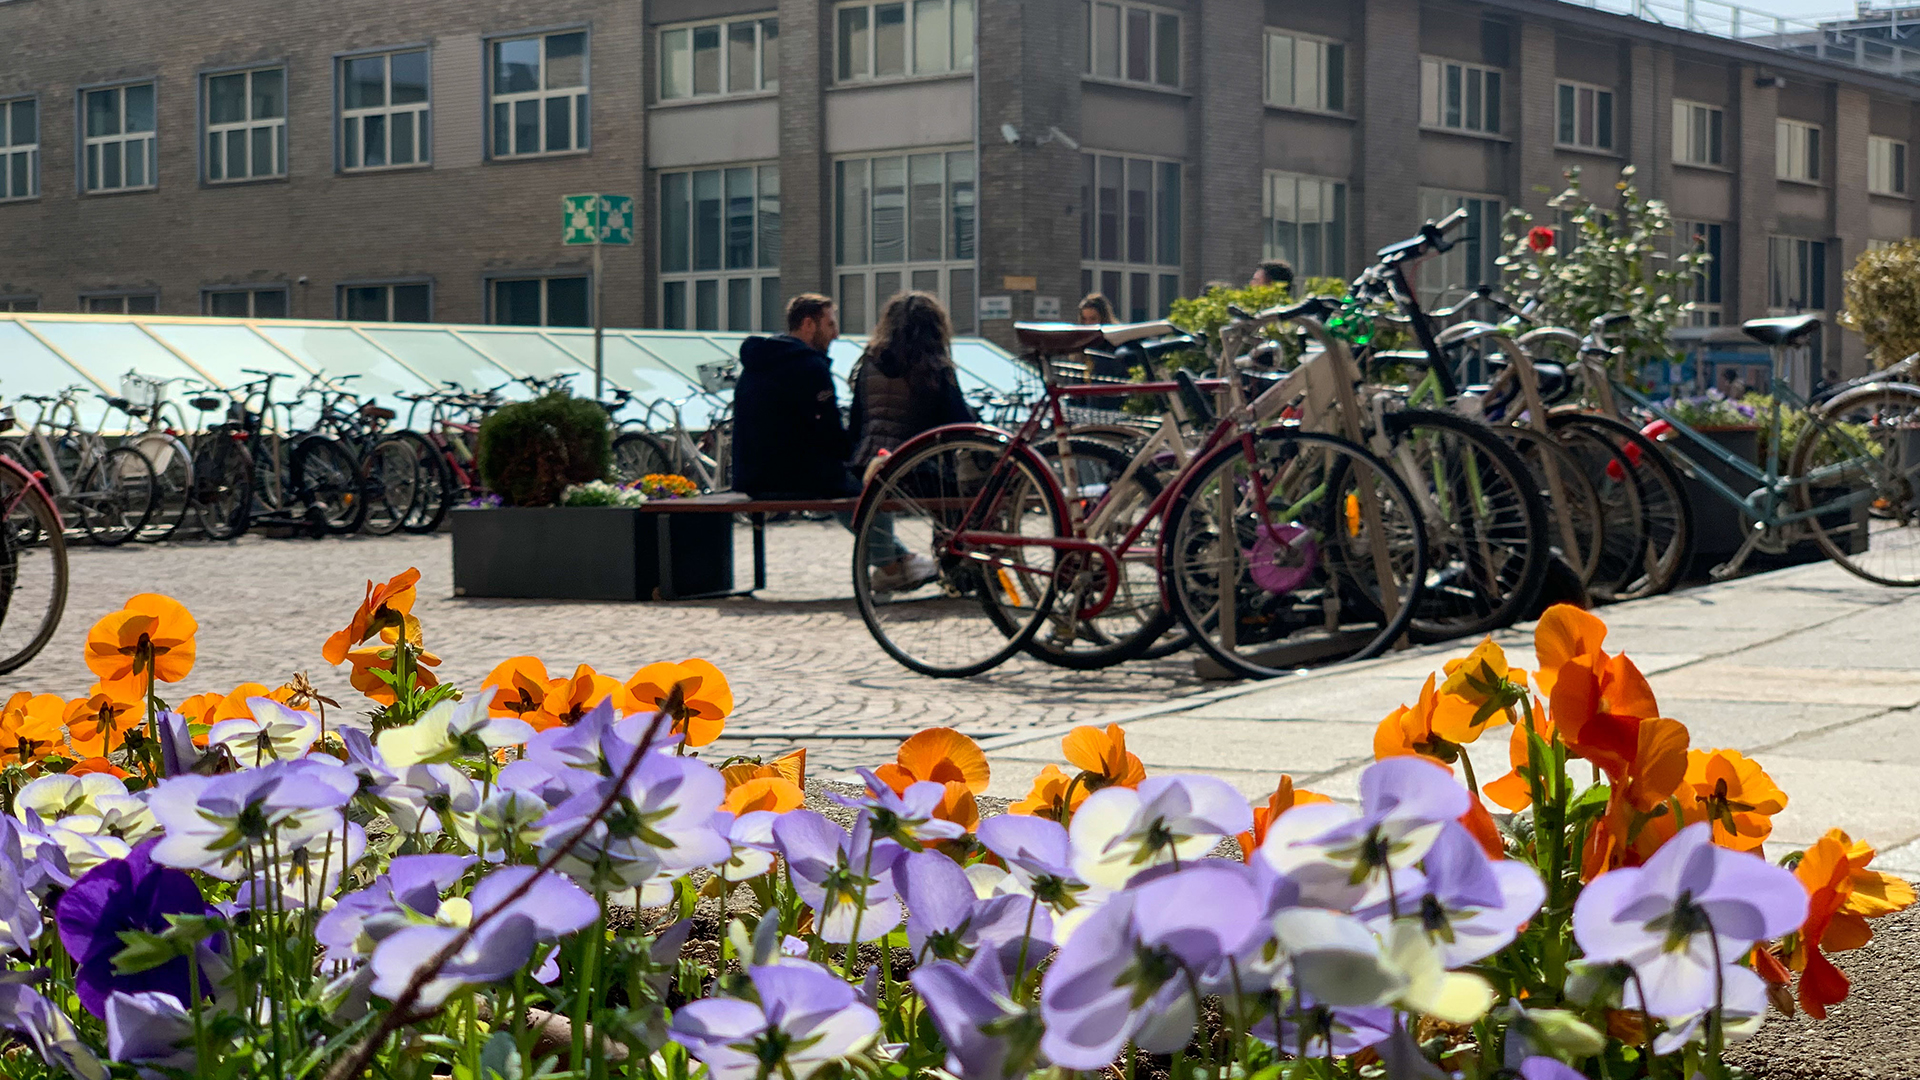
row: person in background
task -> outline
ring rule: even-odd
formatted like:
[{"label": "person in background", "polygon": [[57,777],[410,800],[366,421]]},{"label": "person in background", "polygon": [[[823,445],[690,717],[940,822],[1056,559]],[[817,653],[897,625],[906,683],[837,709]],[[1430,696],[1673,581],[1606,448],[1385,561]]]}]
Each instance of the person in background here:
[{"label": "person in background", "polygon": [[1078,323],[1082,325],[1109,325],[1117,322],[1111,303],[1103,294],[1097,292],[1089,294],[1080,301]]},{"label": "person in background", "polygon": [[1295,276],[1294,270],[1286,260],[1274,259],[1260,262],[1255,270],[1249,283],[1253,287],[1280,285],[1291,286]]}]

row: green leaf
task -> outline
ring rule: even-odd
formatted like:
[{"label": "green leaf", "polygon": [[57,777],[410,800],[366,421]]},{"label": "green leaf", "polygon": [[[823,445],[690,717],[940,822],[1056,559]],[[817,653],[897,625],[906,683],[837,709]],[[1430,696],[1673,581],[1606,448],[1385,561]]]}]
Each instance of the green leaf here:
[{"label": "green leaf", "polygon": [[175,944],[162,935],[128,929],[117,934],[124,947],[112,958],[115,974],[130,975],[153,970],[185,954],[177,950]]}]

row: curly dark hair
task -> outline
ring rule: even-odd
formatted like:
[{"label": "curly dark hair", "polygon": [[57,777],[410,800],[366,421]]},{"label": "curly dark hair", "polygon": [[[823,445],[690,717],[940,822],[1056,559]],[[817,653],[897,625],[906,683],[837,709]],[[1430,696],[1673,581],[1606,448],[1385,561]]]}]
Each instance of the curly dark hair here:
[{"label": "curly dark hair", "polygon": [[936,297],[926,292],[912,291],[896,295],[887,304],[873,330],[865,355],[888,377],[912,376],[916,379],[935,375],[951,367],[950,350],[952,328],[948,313]]}]

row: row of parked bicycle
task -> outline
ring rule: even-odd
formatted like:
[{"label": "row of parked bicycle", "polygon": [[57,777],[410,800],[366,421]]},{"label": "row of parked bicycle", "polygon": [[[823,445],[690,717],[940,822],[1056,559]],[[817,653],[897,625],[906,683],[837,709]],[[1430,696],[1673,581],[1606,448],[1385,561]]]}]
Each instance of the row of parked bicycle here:
[{"label": "row of parked bicycle", "polygon": [[[941,428],[897,449],[870,480],[855,518],[854,582],[860,610],[879,645],[908,668],[934,676],[975,675],[1022,651],[1067,668],[1094,668],[1200,645],[1227,674],[1260,678],[1331,660],[1372,656],[1405,637],[1421,642],[1485,633],[1526,617],[1548,599],[1581,595],[1602,604],[1671,590],[1691,565],[1696,489],[1733,505],[1747,527],[1745,544],[1713,574],[1735,573],[1755,550],[1775,552],[1806,539],[1854,574],[1885,585],[1920,586],[1920,403],[1909,360],[1805,401],[1776,377],[1770,406],[1759,411],[1761,461],[1740,459],[1643,392],[1639,359],[1607,340],[1626,316],[1599,317],[1582,330],[1535,325],[1529,307],[1483,288],[1449,311],[1424,311],[1410,283],[1413,266],[1450,248],[1460,213],[1382,251],[1346,294],[1255,313],[1234,309],[1221,333],[1198,339],[1164,323],[1098,327],[1034,324],[1016,328],[1046,386],[1034,400],[998,399],[1000,424]],[[1772,349],[1776,368],[1819,327],[1814,315],[1751,321],[1745,331]],[[1124,399],[1165,402],[1158,417],[1086,424],[1082,405]],[[889,557],[902,549],[934,559],[938,575],[911,590],[884,579]],[[1102,351],[1144,383],[1068,381],[1066,372]],[[1174,353],[1210,352],[1213,377],[1162,369]],[[1411,339],[1406,351],[1379,347],[1392,327]],[[1468,321],[1470,309],[1490,307],[1494,320]]]}]

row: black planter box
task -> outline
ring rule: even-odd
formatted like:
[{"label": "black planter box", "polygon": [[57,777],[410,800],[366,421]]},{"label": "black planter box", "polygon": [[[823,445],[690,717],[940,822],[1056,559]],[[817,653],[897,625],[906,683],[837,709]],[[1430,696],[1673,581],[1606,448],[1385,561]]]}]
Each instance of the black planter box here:
[{"label": "black planter box", "polygon": [[[1745,540],[1748,520],[1741,510],[1703,482],[1690,476],[1683,476],[1683,487],[1693,510],[1694,526],[1692,547],[1695,558],[1717,564],[1735,552]],[[1699,429],[1702,436],[1745,461],[1755,462],[1758,450],[1758,431],[1750,428]],[[1744,494],[1757,486],[1750,478],[1722,462],[1703,449],[1687,448],[1691,458],[1707,471],[1737,492]]]},{"label": "black planter box", "polygon": [[733,590],[732,514],[645,512],[638,508],[604,507],[458,509],[450,515],[455,595],[470,597],[624,601],[689,598],[725,594]]}]

